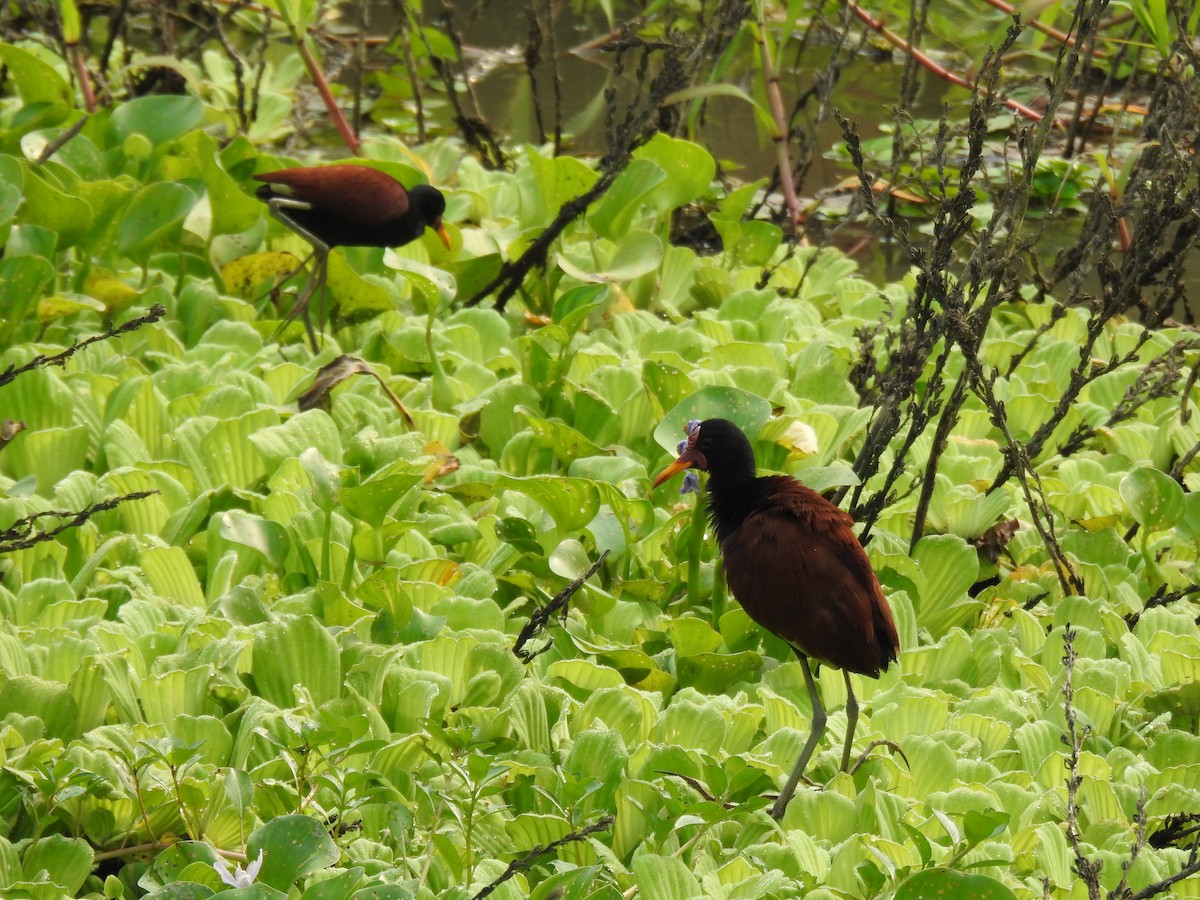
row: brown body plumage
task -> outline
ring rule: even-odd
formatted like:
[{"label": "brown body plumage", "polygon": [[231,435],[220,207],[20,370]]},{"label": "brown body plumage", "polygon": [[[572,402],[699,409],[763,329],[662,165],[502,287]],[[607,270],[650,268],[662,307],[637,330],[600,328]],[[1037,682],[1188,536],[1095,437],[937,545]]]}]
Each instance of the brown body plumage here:
[{"label": "brown body plumage", "polygon": [[450,243],[442,222],[446,202],[441,192],[425,184],[407,189],[396,179],[379,170],[355,163],[328,166],[286,169],[255,175],[255,179],[265,183],[255,193],[264,201],[281,201],[277,216],[310,239],[315,238],[327,248],[337,246],[397,247],[419,238],[427,227],[434,229],[449,249]]},{"label": "brown body plumage", "polygon": [[272,216],[313,245],[314,267],[286,322],[302,314],[314,352],[318,345],[306,312],[313,296],[324,287],[329,249],[338,246],[397,247],[420,238],[427,227],[434,230],[448,250],[452,246],[442,221],[446,200],[440,191],[426,184],[407,189],[387,173],[362,165],[346,164],[315,167],[299,167],[258,174],[255,179],[264,183],[255,194],[267,203]]},{"label": "brown body plumage", "polygon": [[741,430],[726,420],[712,418],[693,427],[681,456],[656,478],[655,487],[682,469],[694,467],[708,472],[709,508],[722,551],[726,579],[732,592],[753,620],[791,645],[801,662],[813,707],[812,733],[772,812],[780,818],[824,729],[826,714],[809,667],[808,657],[842,669],[846,680],[848,726],[841,767],[847,768],[858,710],[848,673],[877,677],[898,656],[899,640],[891,613],[865,552],[853,531],[850,515],[789,476],[757,477],[751,445]]}]

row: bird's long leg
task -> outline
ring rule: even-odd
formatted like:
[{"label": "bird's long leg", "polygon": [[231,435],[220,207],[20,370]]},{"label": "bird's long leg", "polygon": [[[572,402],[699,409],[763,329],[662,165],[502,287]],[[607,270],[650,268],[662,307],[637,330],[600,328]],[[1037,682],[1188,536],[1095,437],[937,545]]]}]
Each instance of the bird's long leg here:
[{"label": "bird's long leg", "polygon": [[777,820],[782,819],[787,806],[820,739],[824,732],[827,720],[827,715],[809,665],[808,657],[796,649],[796,654],[801,665],[812,707],[811,732],[802,750],[793,770],[771,810],[771,816]]},{"label": "bird's long leg", "polygon": [[290,230],[310,243],[313,247],[314,266],[292,309],[276,331],[277,335],[298,316],[302,315],[309,341],[314,353],[318,351],[318,343],[308,313],[313,295],[319,290],[324,291],[327,272],[327,261],[330,247],[289,214],[289,210],[311,210],[311,205],[305,202],[283,197],[272,197],[268,202],[269,212],[274,218]]},{"label": "bird's long leg", "polygon": [[[303,316],[303,321],[313,353],[319,352],[319,344],[308,312],[313,295],[319,291],[323,291],[325,286],[328,249],[315,249],[313,254],[314,264],[313,269],[295,303],[276,331],[276,339],[285,327],[299,316]],[[319,323],[323,330],[323,318]]]},{"label": "bird's long leg", "polygon": [[849,771],[849,763],[855,731],[859,713],[859,709],[852,685],[849,671],[842,669],[847,692],[846,710],[847,716],[847,726],[841,766],[841,771]]}]

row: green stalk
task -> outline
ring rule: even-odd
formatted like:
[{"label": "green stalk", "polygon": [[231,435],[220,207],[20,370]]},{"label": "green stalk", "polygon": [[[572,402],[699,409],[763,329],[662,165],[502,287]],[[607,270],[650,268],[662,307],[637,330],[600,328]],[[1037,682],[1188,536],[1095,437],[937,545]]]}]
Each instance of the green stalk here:
[{"label": "green stalk", "polygon": [[331,581],[331,556],[330,547],[332,532],[332,507],[326,511],[326,521],[324,530],[323,541],[321,573],[322,580],[327,581]]},{"label": "green stalk", "polygon": [[689,605],[693,606],[698,602],[700,589],[700,568],[703,540],[705,511],[700,492],[695,492],[695,505],[692,518],[688,549],[688,597]]},{"label": "green stalk", "polygon": [[727,604],[727,587],[723,570],[723,558],[718,557],[714,563],[713,583],[711,601],[711,623],[714,630],[720,633],[720,621],[725,611]]}]

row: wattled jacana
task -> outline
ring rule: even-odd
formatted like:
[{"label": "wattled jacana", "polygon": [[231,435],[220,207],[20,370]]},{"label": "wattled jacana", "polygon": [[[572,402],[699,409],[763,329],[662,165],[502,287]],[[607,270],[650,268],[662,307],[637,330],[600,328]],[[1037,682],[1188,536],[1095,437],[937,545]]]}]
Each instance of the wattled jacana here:
[{"label": "wattled jacana", "polygon": [[899,640],[891,613],[865,552],[852,529],[852,517],[817,493],[787,475],[757,477],[752,445],[739,428],[725,419],[711,419],[692,426],[680,456],[655,479],[655,487],[682,470],[693,467],[708,472],[708,506],[721,548],[727,585],[750,617],[763,627],[789,643],[799,658],[812,706],[812,730],[794,768],[770,813],[780,819],[824,730],[827,718],[808,660],[842,668],[847,691],[847,728],[842,757],[842,769],[847,770],[859,710],[849,677],[851,672],[876,677],[898,656]]},{"label": "wattled jacana", "polygon": [[420,238],[427,227],[434,229],[445,246],[450,249],[450,240],[442,222],[446,201],[441,192],[429,185],[419,185],[407,190],[400,182],[380,170],[353,164],[287,169],[254,175],[255,179],[265,183],[257,189],[256,196],[267,202],[272,216],[313,245],[315,262],[312,275],[302,291],[288,320],[303,313],[311,340],[313,336],[307,317],[307,307],[314,293],[324,285],[329,249],[339,246],[396,247]]}]

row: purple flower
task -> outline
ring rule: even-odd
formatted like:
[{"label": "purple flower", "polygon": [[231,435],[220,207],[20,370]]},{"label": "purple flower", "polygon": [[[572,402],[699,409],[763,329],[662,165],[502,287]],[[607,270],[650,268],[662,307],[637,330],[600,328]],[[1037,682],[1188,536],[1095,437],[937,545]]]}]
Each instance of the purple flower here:
[{"label": "purple flower", "polygon": [[689,469],[684,475],[682,486],[679,492],[681,494],[687,494],[699,491],[699,479],[697,471],[693,469]]}]

